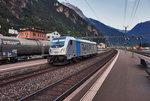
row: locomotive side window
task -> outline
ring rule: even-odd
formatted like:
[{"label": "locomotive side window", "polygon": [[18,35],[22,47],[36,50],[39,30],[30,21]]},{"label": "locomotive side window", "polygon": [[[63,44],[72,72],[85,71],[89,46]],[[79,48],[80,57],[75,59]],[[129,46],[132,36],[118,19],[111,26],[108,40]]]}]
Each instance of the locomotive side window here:
[{"label": "locomotive side window", "polygon": [[70,40],[70,45],[72,45],[72,40]]}]

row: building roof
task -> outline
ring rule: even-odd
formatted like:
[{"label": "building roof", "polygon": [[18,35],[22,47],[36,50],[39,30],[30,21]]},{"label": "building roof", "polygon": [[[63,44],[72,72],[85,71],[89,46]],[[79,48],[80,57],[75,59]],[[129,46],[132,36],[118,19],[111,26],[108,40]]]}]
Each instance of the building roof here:
[{"label": "building roof", "polygon": [[19,32],[30,31],[34,32],[45,33],[46,34],[47,33],[51,33],[51,31],[47,31],[39,29],[35,29],[34,27],[30,28],[23,28],[19,30]]}]

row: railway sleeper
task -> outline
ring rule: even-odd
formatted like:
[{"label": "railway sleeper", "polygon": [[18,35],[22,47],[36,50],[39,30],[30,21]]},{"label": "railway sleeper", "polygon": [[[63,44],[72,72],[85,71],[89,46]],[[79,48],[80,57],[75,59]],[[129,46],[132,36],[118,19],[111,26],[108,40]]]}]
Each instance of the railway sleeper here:
[{"label": "railway sleeper", "polygon": [[63,91],[64,89],[59,87],[59,86],[52,88],[52,90],[57,91]]},{"label": "railway sleeper", "polygon": [[48,90],[47,93],[49,95],[54,96],[58,97],[57,96],[61,95],[61,92],[59,92],[55,90],[51,89],[52,90]]},{"label": "railway sleeper", "polygon": [[68,88],[68,85],[66,85],[62,83],[62,84],[57,87],[61,88],[66,89]]},{"label": "railway sleeper", "polygon": [[72,81],[65,81],[69,83],[69,85],[73,85],[77,82],[79,81],[74,81],[76,80]]},{"label": "railway sleeper", "polygon": [[[46,101],[51,99],[55,99],[57,97],[44,95],[42,96],[38,96],[31,100],[34,101]],[[30,101],[29,99],[28,101]]]}]

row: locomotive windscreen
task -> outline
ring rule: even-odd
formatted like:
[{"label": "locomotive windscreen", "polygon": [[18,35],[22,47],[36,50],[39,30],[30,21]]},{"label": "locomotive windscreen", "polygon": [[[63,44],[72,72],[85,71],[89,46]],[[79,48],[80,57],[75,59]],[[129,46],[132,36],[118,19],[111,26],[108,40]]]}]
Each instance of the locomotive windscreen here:
[{"label": "locomotive windscreen", "polygon": [[63,47],[65,42],[65,38],[54,38],[51,43],[51,47],[54,48],[58,48]]}]

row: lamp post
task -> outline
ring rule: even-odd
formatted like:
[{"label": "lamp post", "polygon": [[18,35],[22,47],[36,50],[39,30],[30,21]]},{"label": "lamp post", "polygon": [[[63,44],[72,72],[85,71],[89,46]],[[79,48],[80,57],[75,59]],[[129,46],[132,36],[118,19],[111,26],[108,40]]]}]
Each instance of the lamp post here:
[{"label": "lamp post", "polygon": [[141,46],[142,48],[142,41],[143,37],[141,36],[139,37]]},{"label": "lamp post", "polygon": [[134,44],[134,35],[132,35],[132,58],[134,58],[133,46]]},{"label": "lamp post", "polygon": [[[124,32],[125,36],[127,36],[127,28],[130,26],[123,26],[124,28]],[[126,37],[125,38],[126,47],[127,47],[127,43],[128,37]],[[125,48],[125,50],[126,50],[126,49]]]},{"label": "lamp post", "polygon": [[125,38],[126,46],[126,51],[127,49],[128,44],[129,46],[129,42],[130,38],[128,37]]},{"label": "lamp post", "polygon": [[125,53],[127,49],[127,40],[126,42],[127,38],[125,36],[124,48],[125,46]]},{"label": "lamp post", "polygon": [[139,46],[142,47],[142,41],[143,37],[141,36],[137,37],[136,39],[140,41],[140,42]]}]

